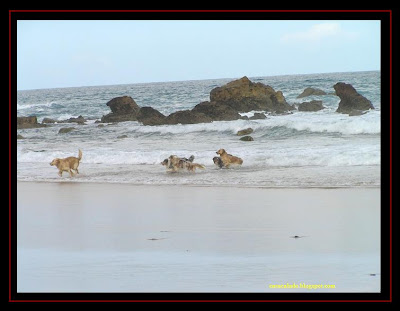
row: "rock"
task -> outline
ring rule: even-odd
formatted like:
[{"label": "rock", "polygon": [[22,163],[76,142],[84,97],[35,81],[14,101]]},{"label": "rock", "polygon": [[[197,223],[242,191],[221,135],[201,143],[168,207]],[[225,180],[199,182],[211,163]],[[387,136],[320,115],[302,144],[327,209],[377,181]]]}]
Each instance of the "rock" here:
[{"label": "rock", "polygon": [[106,115],[101,118],[101,122],[105,123],[110,122],[137,121],[137,113],[139,112],[140,108],[133,99],[129,96],[123,96],[121,97],[116,97],[109,101],[106,105],[109,106],[112,112]]},{"label": "rock", "polygon": [[46,125],[45,124],[41,124],[37,122],[37,117],[35,116],[30,116],[26,117],[17,117],[17,129],[26,129],[33,128],[46,127]]},{"label": "rock", "polygon": [[272,112],[275,111],[288,111],[293,109],[286,101],[281,91],[276,91],[270,86],[260,83],[253,83],[246,77],[229,82],[228,84],[212,89],[210,93],[210,102],[214,102],[217,104],[223,104],[232,108],[237,112],[248,112],[254,110],[263,110]]},{"label": "rock", "polygon": [[82,125],[83,123],[84,125],[87,120],[85,118],[80,115],[76,118],[73,117],[65,120],[59,121],[57,122],[60,123],[77,123]]},{"label": "rock", "polygon": [[42,124],[52,124],[58,121],[55,120],[50,118],[45,117],[47,118],[45,118],[42,120]]},{"label": "rock", "polygon": [[72,127],[69,127],[65,128],[61,128],[58,133],[59,134],[68,133],[74,130],[76,128]]},{"label": "rock", "polygon": [[313,100],[309,102],[304,102],[300,104],[299,103],[298,109],[299,111],[303,111],[312,112],[321,110],[325,108],[322,104],[322,101]]},{"label": "rock", "polygon": [[335,112],[344,113],[350,113],[354,110],[365,111],[365,110],[374,109],[373,105],[372,105],[371,101],[366,98],[358,93],[351,84],[348,84],[340,82],[336,84],[335,83],[334,88],[338,97],[339,95],[340,100],[338,108]]},{"label": "rock", "polygon": [[137,119],[138,121],[143,123],[143,125],[160,125],[165,124],[165,122],[166,116],[161,113],[157,110],[151,107],[141,107],[137,115]]},{"label": "rock", "polygon": [[265,114],[263,113],[254,113],[254,115],[248,119],[252,120],[256,120],[265,119],[267,118]]},{"label": "rock", "polygon": [[208,117],[213,121],[227,121],[236,120],[241,118],[240,114],[231,107],[225,104],[221,103],[211,102],[205,101],[195,106],[192,110],[192,112],[198,113],[202,113]]},{"label": "rock", "polygon": [[349,116],[357,116],[362,115],[368,112],[366,111],[356,110],[352,110],[349,112]]},{"label": "rock", "polygon": [[189,110],[182,110],[184,111],[179,111],[172,113],[167,117],[166,116],[165,123],[168,124],[189,124],[204,123],[208,123],[213,121],[211,118],[203,113],[198,112]]},{"label": "rock", "polygon": [[326,95],[328,94],[324,91],[317,88],[315,88],[307,87],[301,94],[297,96],[297,98],[301,98],[313,95]]},{"label": "rock", "polygon": [[103,127],[104,127],[104,124],[98,124],[97,127],[100,127],[98,128]]},{"label": "rock", "polygon": [[248,128],[246,129],[240,130],[237,132],[237,136],[240,136],[247,135],[253,132],[253,129],[252,128]]},{"label": "rock", "polygon": [[132,98],[133,97],[127,96],[121,96],[123,97],[118,97],[114,98],[105,104],[110,107],[112,113],[121,114],[127,114],[136,113],[138,112],[140,108]]},{"label": "rock", "polygon": [[21,136],[23,135],[17,134],[17,139],[25,139],[25,137]]},{"label": "rock", "polygon": [[242,141],[254,141],[254,139],[250,136],[244,136],[239,139]]},{"label": "rock", "polygon": [[120,139],[126,138],[129,136],[125,135],[121,135],[116,138]]}]

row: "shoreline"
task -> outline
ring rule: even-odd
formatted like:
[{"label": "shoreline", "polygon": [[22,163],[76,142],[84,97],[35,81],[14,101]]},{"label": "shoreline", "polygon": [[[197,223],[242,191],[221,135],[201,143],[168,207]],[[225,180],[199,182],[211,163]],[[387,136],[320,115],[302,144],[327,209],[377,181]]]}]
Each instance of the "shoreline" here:
[{"label": "shoreline", "polygon": [[232,184],[228,185],[202,184],[155,184],[157,183],[152,184],[124,182],[119,181],[111,182],[87,181],[88,180],[83,181],[61,180],[57,181],[35,180],[36,181],[24,180],[17,180],[16,183],[20,183],[57,184],[87,184],[110,185],[120,185],[158,187],[190,187],[197,188],[195,187],[204,188],[232,188],[255,189],[305,189],[324,189],[328,190],[331,189],[381,189],[381,186],[377,186],[373,185],[369,186],[363,185],[358,186],[354,185],[348,186],[260,186],[246,185]]}]

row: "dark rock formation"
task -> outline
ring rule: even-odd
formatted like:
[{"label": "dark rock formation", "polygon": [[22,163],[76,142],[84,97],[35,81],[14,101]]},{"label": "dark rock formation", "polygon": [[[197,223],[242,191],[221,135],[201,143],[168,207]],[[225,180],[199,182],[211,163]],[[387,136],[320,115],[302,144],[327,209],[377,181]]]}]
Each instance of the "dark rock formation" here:
[{"label": "dark rock formation", "polygon": [[373,105],[372,105],[371,101],[366,98],[358,93],[351,84],[348,84],[340,82],[336,84],[335,83],[334,88],[338,97],[339,95],[340,100],[338,108],[336,112],[342,113],[346,113],[350,114],[353,110],[366,111],[364,110],[374,109]]},{"label": "dark rock formation", "polygon": [[244,136],[239,139],[242,141],[254,141],[254,139],[250,136]]},{"label": "dark rock formation", "polygon": [[137,121],[137,114],[140,108],[132,98],[128,96],[124,96],[118,97],[112,99],[105,105],[109,106],[112,112],[102,117],[101,122],[114,122],[133,121]]},{"label": "dark rock formation", "polygon": [[86,120],[87,121],[84,117],[80,115],[80,116],[76,117],[78,118],[72,118],[74,117],[65,120],[59,121],[56,122],[61,123],[72,123],[85,124]]},{"label": "dark rock formation", "polygon": [[198,113],[202,113],[208,117],[213,121],[228,121],[240,119],[240,114],[231,107],[228,105],[223,104],[219,104],[215,102],[210,102],[206,101],[199,104],[195,106],[192,110],[192,112]]},{"label": "dark rock formation", "polygon": [[[197,105],[191,110],[176,111],[168,116],[164,115],[152,107],[139,107],[130,96],[118,97],[110,100],[107,104],[113,112],[102,117],[101,122],[105,123],[109,122],[138,121],[146,125],[179,124],[185,124],[206,123],[214,121],[227,121],[241,119],[249,119],[246,117],[241,117],[239,112],[247,112],[253,110],[261,110],[278,113],[286,113],[294,108],[287,103],[281,91],[275,92],[272,87],[259,83],[253,83],[246,77],[231,82],[223,86],[215,88],[210,92],[210,101],[202,102]],[[265,114],[257,114],[253,119],[260,119],[265,118]]]},{"label": "dark rock formation", "polygon": [[45,124],[41,124],[37,122],[37,117],[35,116],[31,116],[27,117],[17,117],[17,129],[26,129],[33,128],[46,127],[46,125]]},{"label": "dark rock formation", "polygon": [[313,95],[327,95],[327,93],[322,90],[315,88],[307,87],[301,94],[297,96],[297,98],[301,98]]},{"label": "dark rock formation", "polygon": [[193,111],[189,110],[184,110],[182,111],[178,111],[170,114],[165,120],[165,124],[189,124],[204,123],[208,123],[213,121],[212,119],[203,113]]},{"label": "dark rock formation", "polygon": [[288,111],[293,109],[286,101],[281,91],[276,91],[270,86],[259,83],[253,83],[246,77],[230,82],[223,86],[215,88],[210,92],[210,101],[219,104],[224,104],[231,107],[237,112],[248,112],[254,110],[264,110],[269,112],[280,111]]},{"label": "dark rock formation", "polygon": [[267,118],[265,114],[263,113],[254,113],[254,115],[248,119],[252,120],[256,120],[265,119]]},{"label": "dark rock formation", "polygon": [[300,111],[304,111],[311,112],[318,111],[325,108],[322,104],[322,101],[313,100],[309,102],[304,102],[300,104],[299,103],[298,110]]},{"label": "dark rock formation", "polygon": [[58,121],[55,120],[50,118],[45,118],[42,120],[42,124],[52,124]]},{"label": "dark rock formation", "polygon": [[65,128],[61,128],[58,133],[61,134],[68,133],[74,130],[76,128],[72,127],[69,127]]},{"label": "dark rock formation", "polygon": [[247,135],[253,132],[253,129],[252,128],[248,128],[246,129],[240,130],[237,132],[237,136],[240,136]]},{"label": "dark rock formation", "polygon": [[129,136],[125,135],[121,135],[116,138],[120,139],[126,138]]},{"label": "dark rock formation", "polygon": [[161,113],[157,110],[151,107],[143,107],[141,108],[140,108],[138,113],[137,116],[137,120],[145,125],[160,125],[165,124],[165,122],[166,116]]}]

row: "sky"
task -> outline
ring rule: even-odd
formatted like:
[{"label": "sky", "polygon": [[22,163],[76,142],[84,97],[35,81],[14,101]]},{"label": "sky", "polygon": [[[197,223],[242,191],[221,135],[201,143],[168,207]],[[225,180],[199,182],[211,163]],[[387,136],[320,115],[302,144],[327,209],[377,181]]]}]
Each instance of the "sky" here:
[{"label": "sky", "polygon": [[18,20],[17,25],[17,90],[141,83],[211,79],[267,76],[318,73],[380,70],[380,21],[372,20],[181,20]]}]

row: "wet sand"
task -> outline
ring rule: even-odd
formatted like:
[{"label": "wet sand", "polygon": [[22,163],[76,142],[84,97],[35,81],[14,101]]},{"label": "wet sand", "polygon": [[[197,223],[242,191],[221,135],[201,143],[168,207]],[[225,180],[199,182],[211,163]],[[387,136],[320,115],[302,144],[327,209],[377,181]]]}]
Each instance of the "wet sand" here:
[{"label": "wet sand", "polygon": [[[140,186],[124,184],[17,182],[17,292],[277,292],[380,292],[380,188],[305,189],[168,186]],[[303,285],[335,285],[329,287],[307,288]],[[299,285],[290,289],[288,285]]]}]

